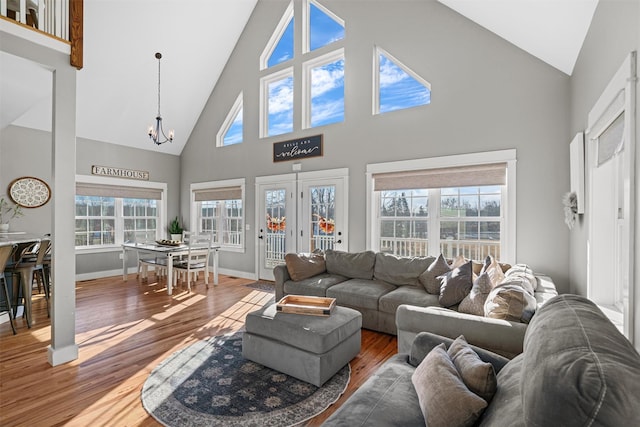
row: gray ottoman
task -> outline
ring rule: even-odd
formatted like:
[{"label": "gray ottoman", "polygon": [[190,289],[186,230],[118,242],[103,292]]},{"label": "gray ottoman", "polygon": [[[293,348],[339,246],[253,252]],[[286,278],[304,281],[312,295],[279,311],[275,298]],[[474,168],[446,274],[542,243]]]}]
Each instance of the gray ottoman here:
[{"label": "gray ottoman", "polygon": [[242,344],[243,357],[312,384],[319,387],[341,369],[360,352],[362,319],[359,312],[349,308],[336,306],[332,314],[328,317],[277,312],[275,303],[247,315]]}]

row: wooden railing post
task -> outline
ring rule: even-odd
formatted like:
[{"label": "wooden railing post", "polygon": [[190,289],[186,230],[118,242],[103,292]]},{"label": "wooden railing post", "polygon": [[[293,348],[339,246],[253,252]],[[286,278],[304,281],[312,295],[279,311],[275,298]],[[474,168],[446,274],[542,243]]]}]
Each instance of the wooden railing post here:
[{"label": "wooden railing post", "polygon": [[70,18],[70,41],[71,45],[70,64],[79,70],[83,68],[83,0],[70,0],[70,8],[69,12]]}]

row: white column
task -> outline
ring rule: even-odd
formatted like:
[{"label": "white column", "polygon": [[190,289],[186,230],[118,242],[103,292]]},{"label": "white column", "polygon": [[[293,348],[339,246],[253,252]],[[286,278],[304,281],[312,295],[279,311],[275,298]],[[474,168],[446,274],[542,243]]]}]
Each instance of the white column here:
[{"label": "white column", "polygon": [[53,242],[52,263],[53,287],[51,303],[51,343],[48,349],[48,362],[54,366],[65,363],[78,358],[78,347],[75,341],[75,315],[76,311],[75,274],[75,243],[74,238],[75,204],[76,126],[76,70],[70,66],[54,70],[53,79],[52,151],[52,222],[53,226],[52,233]]}]

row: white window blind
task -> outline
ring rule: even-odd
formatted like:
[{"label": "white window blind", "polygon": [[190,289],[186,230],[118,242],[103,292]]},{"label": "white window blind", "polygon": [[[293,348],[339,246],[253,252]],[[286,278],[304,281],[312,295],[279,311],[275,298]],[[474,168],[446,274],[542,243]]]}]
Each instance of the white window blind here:
[{"label": "white window blind", "polygon": [[387,191],[403,189],[419,189],[440,188],[469,186],[502,185],[506,184],[506,177],[507,163],[494,163],[468,166],[414,170],[373,174],[375,191]]},{"label": "white window blind", "polygon": [[122,198],[147,199],[157,200],[161,200],[162,196],[162,190],[158,189],[137,187],[121,186],[92,183],[84,183],[78,182],[76,185],[76,195],[85,196],[115,197]]}]

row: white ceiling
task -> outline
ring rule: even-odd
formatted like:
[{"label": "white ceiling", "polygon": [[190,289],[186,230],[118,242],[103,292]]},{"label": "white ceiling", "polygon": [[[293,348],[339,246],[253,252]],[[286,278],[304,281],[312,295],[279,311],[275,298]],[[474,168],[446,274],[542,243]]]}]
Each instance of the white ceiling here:
[{"label": "white ceiling", "polygon": [[[77,133],[79,137],[178,155],[182,150],[197,120],[258,0],[84,0],[84,68],[77,73]],[[590,23],[598,0],[437,0],[570,76]],[[50,96],[51,77],[49,72],[8,54],[0,53],[0,94],[0,129],[12,124],[46,130],[51,128]],[[162,52],[161,111],[166,131],[175,129],[175,142],[156,146],[148,139],[147,130],[157,113],[157,61],[154,56],[155,52]]]}]

